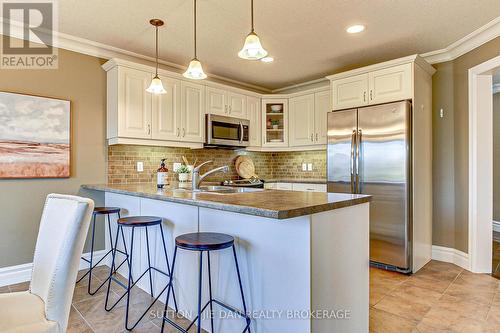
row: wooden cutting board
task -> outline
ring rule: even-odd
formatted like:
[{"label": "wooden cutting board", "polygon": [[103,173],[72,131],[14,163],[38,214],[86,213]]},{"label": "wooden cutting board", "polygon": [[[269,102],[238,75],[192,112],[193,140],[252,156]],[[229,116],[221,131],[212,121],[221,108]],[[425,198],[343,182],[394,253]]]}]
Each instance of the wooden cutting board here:
[{"label": "wooden cutting board", "polygon": [[245,179],[254,178],[258,178],[258,177],[255,172],[255,166],[251,158],[247,156],[241,155],[242,156],[238,156],[235,162],[235,167],[237,172],[239,176]]}]

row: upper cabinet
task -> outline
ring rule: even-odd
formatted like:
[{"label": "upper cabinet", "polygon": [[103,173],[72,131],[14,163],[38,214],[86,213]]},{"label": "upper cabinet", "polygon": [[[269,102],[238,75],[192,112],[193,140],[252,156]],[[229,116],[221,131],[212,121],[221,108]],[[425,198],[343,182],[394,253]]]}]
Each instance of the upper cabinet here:
[{"label": "upper cabinet", "polygon": [[378,104],[412,98],[413,86],[412,63],[405,63],[407,64],[398,65],[376,70],[369,71],[366,73],[334,79],[337,75],[330,76],[331,82],[333,105],[334,110],[344,109],[363,106],[373,104]]},{"label": "upper cabinet", "polygon": [[327,141],[327,114],[330,110],[330,92],[326,90],[305,95],[289,98],[289,137],[290,147],[306,146],[325,145]]},{"label": "upper cabinet", "polygon": [[222,89],[209,86],[207,89],[207,101],[206,112],[210,114],[214,114],[218,115],[235,117],[240,118],[247,118],[246,101],[246,96],[242,94],[236,93],[232,91]]},{"label": "upper cabinet", "polygon": [[262,100],[262,147],[277,147],[281,148],[288,147],[288,99],[278,99],[271,98]]},{"label": "upper cabinet", "polygon": [[261,102],[259,98],[255,97],[247,96],[246,99],[247,112],[248,118],[250,122],[249,139],[251,147],[261,147]]},{"label": "upper cabinet", "polygon": [[205,100],[205,87],[202,85],[196,84],[189,82],[181,81],[181,104],[183,112],[181,132],[181,137],[183,141],[203,143],[205,140],[204,134],[205,120],[204,122],[205,114],[204,106]]},{"label": "upper cabinet", "polygon": [[153,95],[146,93],[152,96],[153,105],[152,110],[152,139],[165,140],[179,140],[181,136],[182,119],[181,104],[181,93],[180,95],[181,84],[180,80],[160,76],[167,94]]}]

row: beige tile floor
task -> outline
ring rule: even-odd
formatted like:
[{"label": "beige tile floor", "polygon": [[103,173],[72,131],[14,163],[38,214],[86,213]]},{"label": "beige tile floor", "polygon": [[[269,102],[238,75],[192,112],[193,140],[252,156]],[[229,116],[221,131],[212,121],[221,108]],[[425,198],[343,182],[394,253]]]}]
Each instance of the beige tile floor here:
[{"label": "beige tile floor", "polygon": [[[406,332],[419,333],[431,333],[453,332],[476,333],[482,332],[493,333],[500,333],[500,280],[485,274],[472,274],[454,265],[433,260],[412,277],[373,268],[370,269],[370,333],[402,333]],[[110,312],[104,311],[104,289],[94,296],[88,295],[86,281],[82,281],[75,289],[68,330],[69,333],[106,332],[124,332],[124,302],[119,303],[116,309]],[[133,332],[160,332],[161,321],[147,316]],[[148,295],[140,290],[134,292],[135,300],[132,315],[137,315],[150,299]],[[28,282],[0,288],[0,293],[20,291],[28,289]],[[96,284],[107,275],[104,267],[98,269],[95,280]],[[163,311],[163,304],[154,305],[154,310]],[[119,290],[117,286],[111,296],[116,297]],[[186,319],[177,319],[182,325],[186,324]],[[173,328],[164,332],[171,333],[176,332]]]}]

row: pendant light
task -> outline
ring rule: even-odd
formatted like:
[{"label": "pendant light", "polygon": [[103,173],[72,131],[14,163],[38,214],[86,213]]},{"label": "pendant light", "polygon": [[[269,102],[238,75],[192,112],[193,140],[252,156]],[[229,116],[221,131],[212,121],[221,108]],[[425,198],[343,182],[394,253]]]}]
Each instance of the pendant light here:
[{"label": "pendant light", "polygon": [[164,94],[167,92],[164,88],[161,80],[158,75],[158,29],[159,27],[164,25],[163,21],[159,19],[151,19],[149,23],[155,27],[156,51],[156,70],[155,75],[151,82],[150,86],[146,89],[147,92],[155,94]]},{"label": "pendant light", "polygon": [[197,0],[194,0],[194,58],[191,60],[187,69],[183,74],[184,77],[191,79],[199,80],[207,78],[207,75],[204,73],[201,62],[197,58]]},{"label": "pendant light", "polygon": [[267,56],[268,53],[263,47],[258,36],[257,35],[254,30],[254,7],[253,0],[251,0],[251,32],[247,36],[245,40],[243,48],[239,51],[238,56],[241,58],[248,60],[258,60]]}]

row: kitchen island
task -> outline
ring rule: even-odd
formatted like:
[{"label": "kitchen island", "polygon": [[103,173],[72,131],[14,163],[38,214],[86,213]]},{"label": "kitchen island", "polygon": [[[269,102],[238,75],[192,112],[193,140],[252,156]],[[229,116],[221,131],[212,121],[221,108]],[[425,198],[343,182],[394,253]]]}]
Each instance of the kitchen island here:
[{"label": "kitchen island", "polygon": [[[172,258],[175,237],[188,232],[205,231],[226,233],[235,237],[247,307],[252,317],[252,332],[322,333],[337,332],[368,332],[369,300],[369,196],[350,194],[300,192],[267,190],[232,194],[193,192],[173,186],[159,189],[150,184],[131,185],[84,185],[85,190],[105,191],[106,206],[122,207],[122,216],[151,215],[162,217],[170,259]],[[198,255],[185,251],[179,251],[174,276],[174,282],[179,308],[186,317],[192,318],[196,312],[197,301]],[[212,285],[214,297],[242,309],[234,264],[231,250],[212,254]],[[244,321],[214,308],[216,317],[221,316],[216,322],[216,332],[242,332]],[[134,259],[133,272],[141,272],[147,268],[145,237],[142,233],[134,247]],[[166,270],[159,232],[150,237],[151,246],[154,250],[152,261],[158,268]],[[168,281],[158,273],[154,278],[154,291],[159,292]],[[149,291],[148,280],[144,279],[138,286]],[[203,320],[203,328],[209,331],[209,320]],[[126,276],[126,268],[122,267],[121,273]],[[205,286],[204,295],[208,294],[208,286]]]}]

